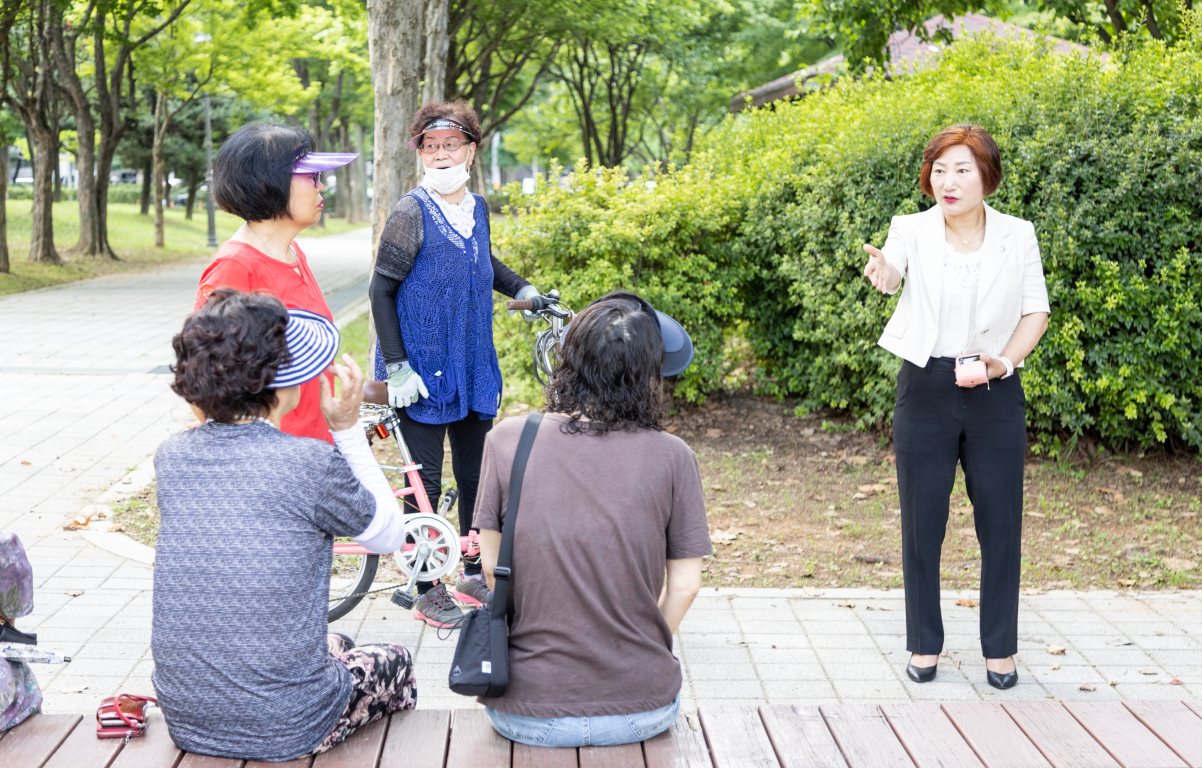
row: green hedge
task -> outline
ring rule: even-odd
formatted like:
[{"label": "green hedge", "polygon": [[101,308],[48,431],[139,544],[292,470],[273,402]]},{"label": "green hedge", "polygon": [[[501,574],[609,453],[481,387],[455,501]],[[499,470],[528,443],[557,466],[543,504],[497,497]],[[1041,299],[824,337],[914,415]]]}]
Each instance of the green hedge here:
[{"label": "green hedge", "polygon": [[[735,232],[733,177],[715,178],[698,165],[677,172],[670,179],[643,177],[631,184],[622,169],[587,171],[582,164],[576,168],[568,188],[545,184],[512,221],[495,220],[494,243],[505,261],[542,290],[559,289],[566,302],[578,310],[607,291],[620,287],[635,290],[686,326],[695,344],[695,362],[677,383],[676,393],[697,401],[726,373],[725,330],[737,322],[742,311],[739,297],[729,288],[746,280],[749,266],[729,263],[722,255]],[[508,322],[498,313],[496,340],[508,386],[524,399],[539,399],[538,387],[529,373],[533,333],[546,326]]]},{"label": "green hedge", "polygon": [[[7,198],[13,200],[33,200],[32,184],[23,183],[19,184],[10,183],[7,188]],[[76,193],[74,189],[65,188],[61,190],[61,199],[65,201],[72,201],[76,199]]]},{"label": "green hedge", "polygon": [[614,286],[632,287],[638,256],[643,256],[640,291],[681,318],[699,342],[702,361],[677,390],[695,399],[718,386],[735,361],[727,352],[735,336],[750,342],[763,392],[800,398],[801,410],[831,407],[849,410],[864,425],[890,422],[898,360],[874,343],[897,300],[875,293],[861,276],[864,242],[883,243],[891,217],[927,208],[916,183],[922,149],[931,135],[949,123],[974,122],[988,127],[1002,148],[1006,177],[990,204],[1036,223],[1053,310],[1051,328],[1023,371],[1030,423],[1045,451],[1092,433],[1114,448],[1170,442],[1202,448],[1202,100],[1202,33],[1194,15],[1176,48],[1151,41],[1123,48],[1107,59],[1053,54],[1043,44],[978,35],[944,52],[939,66],[891,81],[844,81],[800,102],[738,116],[713,133],[688,168],[658,177],[653,188],[605,174],[575,173],[570,189],[541,190],[500,240],[512,258],[530,266],[539,285],[556,283],[577,305]]},{"label": "green hedge", "polygon": [[142,193],[142,184],[111,184],[108,188],[107,198],[109,203],[113,203],[136,204],[140,202]]},{"label": "green hedge", "polygon": [[[108,202],[113,203],[136,203],[140,200],[141,190],[141,184],[111,184],[108,189]],[[8,189],[8,198],[15,200],[32,200],[32,184],[9,184]],[[76,190],[64,188],[62,192],[62,201],[76,201]]]}]

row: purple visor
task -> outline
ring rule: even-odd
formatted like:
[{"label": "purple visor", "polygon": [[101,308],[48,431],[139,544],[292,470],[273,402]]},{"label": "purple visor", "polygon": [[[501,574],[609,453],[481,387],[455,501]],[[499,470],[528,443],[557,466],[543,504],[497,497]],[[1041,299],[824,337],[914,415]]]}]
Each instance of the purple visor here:
[{"label": "purple visor", "polygon": [[293,173],[310,173],[327,171],[342,167],[349,164],[358,157],[358,153],[320,153],[314,152],[306,155],[296,162],[293,167]]}]

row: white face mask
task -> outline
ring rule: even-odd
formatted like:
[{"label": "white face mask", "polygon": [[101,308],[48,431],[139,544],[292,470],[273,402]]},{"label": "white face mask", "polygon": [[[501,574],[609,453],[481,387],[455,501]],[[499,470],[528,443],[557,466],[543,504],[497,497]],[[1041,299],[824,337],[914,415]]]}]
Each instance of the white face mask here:
[{"label": "white face mask", "polygon": [[448,195],[458,190],[468,182],[470,175],[465,162],[448,168],[425,167],[422,185],[434,190],[443,195]]}]

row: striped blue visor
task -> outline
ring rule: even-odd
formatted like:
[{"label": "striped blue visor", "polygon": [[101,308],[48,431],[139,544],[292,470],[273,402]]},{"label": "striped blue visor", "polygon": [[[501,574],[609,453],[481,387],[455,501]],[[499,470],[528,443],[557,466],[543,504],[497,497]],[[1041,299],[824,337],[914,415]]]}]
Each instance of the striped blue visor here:
[{"label": "striped blue visor", "polygon": [[290,360],[288,364],[280,368],[270,388],[281,389],[305,383],[317,377],[333,362],[339,346],[340,335],[335,325],[325,317],[309,311],[298,309],[289,309],[286,330],[286,344],[289,352]]}]

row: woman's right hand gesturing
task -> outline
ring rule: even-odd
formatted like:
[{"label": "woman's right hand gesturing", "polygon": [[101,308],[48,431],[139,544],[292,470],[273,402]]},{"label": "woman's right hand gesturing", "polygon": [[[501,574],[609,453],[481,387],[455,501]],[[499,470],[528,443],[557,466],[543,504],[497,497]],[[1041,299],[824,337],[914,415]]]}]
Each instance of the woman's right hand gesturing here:
[{"label": "woman's right hand gesturing", "polygon": [[349,355],[344,354],[342,358],[345,365],[339,365],[333,361],[327,370],[333,372],[341,383],[342,387],[338,397],[334,398],[334,391],[329,379],[324,373],[320,377],[320,406],[328,426],[333,433],[352,428],[358,423],[359,407],[362,402],[364,377],[362,371]]},{"label": "woman's right hand gesturing", "polygon": [[[894,287],[896,270],[887,263],[882,252],[878,249],[868,244],[864,244],[863,249],[869,253],[869,258],[863,272],[864,276],[869,279],[873,286],[883,293],[887,293]],[[900,282],[899,275],[896,282]]]}]

